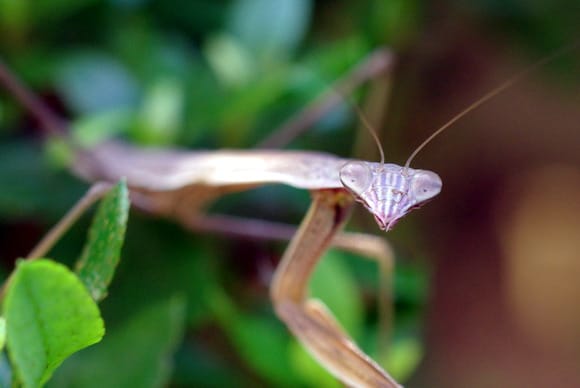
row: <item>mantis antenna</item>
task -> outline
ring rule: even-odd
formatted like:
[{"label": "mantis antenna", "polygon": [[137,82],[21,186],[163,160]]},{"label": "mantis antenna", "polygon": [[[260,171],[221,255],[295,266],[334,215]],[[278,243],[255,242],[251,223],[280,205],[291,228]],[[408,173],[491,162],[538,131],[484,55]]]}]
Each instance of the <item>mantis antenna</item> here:
[{"label": "mantis antenna", "polygon": [[434,132],[416,148],[407,160],[404,167],[404,171],[407,171],[411,162],[415,157],[426,145],[456,122],[467,114],[476,109],[491,99],[543,66],[556,58],[568,52],[580,47],[580,42],[577,42],[571,45],[566,46],[556,51],[543,59],[540,60],[526,68],[495,88],[470,105]]},{"label": "mantis antenna", "polygon": [[380,155],[381,159],[380,163],[383,167],[385,160],[384,151],[377,134],[368,121],[359,106],[353,102],[351,104],[355,110],[361,121],[365,127],[370,133],[378,148]]}]

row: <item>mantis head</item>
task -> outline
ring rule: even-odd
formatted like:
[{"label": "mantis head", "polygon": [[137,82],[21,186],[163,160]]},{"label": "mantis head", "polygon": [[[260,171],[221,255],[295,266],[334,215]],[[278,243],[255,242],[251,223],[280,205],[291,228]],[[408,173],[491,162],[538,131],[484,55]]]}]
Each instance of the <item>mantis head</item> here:
[{"label": "mantis head", "polygon": [[358,161],[352,161],[345,164],[340,171],[340,179],[344,187],[352,193],[357,201],[362,203],[373,215],[382,230],[390,230],[397,221],[413,209],[419,208],[439,193],[442,187],[442,181],[438,175],[430,171],[413,169],[409,167],[412,160],[425,146],[460,119],[479,107],[546,64],[563,55],[580,47],[579,43],[575,42],[558,50],[529,66],[490,91],[464,109],[445,124],[435,131],[414,150],[403,167],[384,163],[384,153],[378,137],[365,118],[361,110],[355,105],[354,107],[364,125],[369,131],[377,145],[381,156],[381,163],[373,163]]},{"label": "mantis head", "polygon": [[352,193],[356,200],[364,205],[374,216],[380,228],[387,231],[393,228],[396,222],[412,210],[420,207],[441,192],[442,181],[438,175],[431,171],[414,169],[407,167],[402,167],[392,164],[373,163],[360,161],[352,161],[345,164],[340,171],[340,179],[345,188]]},{"label": "mantis head", "polygon": [[340,179],[344,187],[352,193],[357,201],[362,203],[373,215],[382,230],[390,230],[397,221],[413,209],[419,208],[439,193],[442,187],[442,181],[438,175],[430,171],[413,169],[409,167],[412,160],[425,146],[465,115],[476,109],[542,66],[560,56],[579,47],[578,41],[556,51],[513,76],[474,102],[434,132],[413,151],[403,167],[384,163],[384,153],[378,137],[365,118],[362,112],[356,105],[354,106],[361,120],[372,136],[378,147],[381,157],[381,163],[374,163],[359,161],[352,161],[345,164],[340,171]]}]

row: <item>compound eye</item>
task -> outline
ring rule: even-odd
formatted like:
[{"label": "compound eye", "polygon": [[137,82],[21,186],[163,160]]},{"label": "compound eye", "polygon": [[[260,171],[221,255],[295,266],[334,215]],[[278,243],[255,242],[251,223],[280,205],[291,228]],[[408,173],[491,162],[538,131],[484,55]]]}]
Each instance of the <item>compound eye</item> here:
[{"label": "compound eye", "polygon": [[372,182],[373,173],[371,169],[366,162],[349,162],[341,168],[339,176],[342,184],[356,195],[360,195],[368,189]]},{"label": "compound eye", "polygon": [[442,182],[439,176],[433,172],[427,171],[421,171],[414,176],[412,182],[411,189],[418,203],[426,201],[436,196],[441,190],[442,186]]}]

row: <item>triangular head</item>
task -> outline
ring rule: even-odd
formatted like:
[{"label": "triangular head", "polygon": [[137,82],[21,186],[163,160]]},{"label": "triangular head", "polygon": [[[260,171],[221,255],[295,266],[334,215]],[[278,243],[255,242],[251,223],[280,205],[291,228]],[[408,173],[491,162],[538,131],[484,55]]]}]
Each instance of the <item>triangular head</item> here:
[{"label": "triangular head", "polygon": [[361,161],[352,161],[345,164],[340,171],[340,179],[342,183],[354,196],[357,201],[361,203],[372,213],[380,228],[387,231],[393,228],[396,222],[412,210],[420,207],[433,198],[441,191],[442,185],[441,178],[434,172],[403,167],[393,164],[374,163]]}]

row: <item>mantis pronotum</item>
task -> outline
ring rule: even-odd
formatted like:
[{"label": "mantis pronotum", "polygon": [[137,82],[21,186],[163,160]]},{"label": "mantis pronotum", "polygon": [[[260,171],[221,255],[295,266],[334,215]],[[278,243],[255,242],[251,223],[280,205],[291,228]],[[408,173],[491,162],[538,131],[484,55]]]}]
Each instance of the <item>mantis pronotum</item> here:
[{"label": "mantis pronotum", "polygon": [[[221,195],[275,182],[311,191],[313,201],[305,218],[292,239],[274,276],[271,287],[271,296],[276,312],[292,332],[325,368],[348,386],[375,387],[395,387],[399,385],[357,346],[321,302],[309,299],[307,294],[309,278],[317,262],[328,247],[333,244],[372,255],[385,265],[390,265],[390,251],[383,240],[340,232],[355,201],[362,203],[373,215],[381,230],[390,230],[398,220],[411,210],[421,206],[441,192],[442,180],[433,172],[409,168],[411,160],[424,145],[464,114],[480,105],[515,81],[520,77],[515,77],[485,96],[432,135],[413,153],[404,166],[351,160],[316,152],[248,151],[184,152],[163,150],[142,150],[119,143],[106,143],[89,150],[78,149],[74,170],[83,177],[92,181],[112,182],[125,177],[131,190],[132,200],[135,205],[154,214],[174,218],[190,229],[224,230],[224,218],[201,215],[202,207]],[[15,83],[17,89],[12,88],[13,93],[39,117],[46,127],[58,130],[62,127],[61,121],[45,109],[29,94]],[[64,228],[78,213],[75,209],[30,256],[41,256]],[[90,199],[103,192],[99,185],[78,208],[82,210]],[[236,220],[238,229],[242,230],[250,221]],[[275,229],[280,231],[279,236],[289,234],[287,230]]]}]

